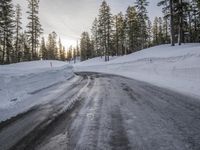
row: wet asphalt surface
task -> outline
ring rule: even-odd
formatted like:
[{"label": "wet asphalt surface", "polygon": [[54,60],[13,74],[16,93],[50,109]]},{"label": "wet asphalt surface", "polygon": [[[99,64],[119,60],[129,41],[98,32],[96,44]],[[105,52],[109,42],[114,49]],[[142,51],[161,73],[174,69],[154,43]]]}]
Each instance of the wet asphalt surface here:
[{"label": "wet asphalt surface", "polygon": [[[145,150],[200,150],[200,99],[194,98],[146,83],[118,76],[93,73],[77,73],[80,78],[77,82],[66,88],[64,93],[47,103],[35,106],[26,112],[1,123],[0,124],[0,150],[69,150]],[[37,91],[41,93],[46,91]]]}]

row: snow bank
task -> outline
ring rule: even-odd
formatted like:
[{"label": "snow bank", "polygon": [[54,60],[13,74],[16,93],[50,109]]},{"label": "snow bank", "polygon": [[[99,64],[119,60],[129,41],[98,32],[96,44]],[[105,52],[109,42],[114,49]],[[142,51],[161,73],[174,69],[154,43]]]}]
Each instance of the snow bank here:
[{"label": "snow bank", "polygon": [[27,98],[32,94],[43,89],[50,87],[59,83],[73,76],[72,66],[68,65],[64,62],[56,61],[34,61],[32,62],[25,62],[16,64],[0,66],[0,109],[8,107],[24,100]]},{"label": "snow bank", "polygon": [[143,81],[148,82],[155,85],[171,89],[180,92],[194,96],[200,97],[200,44],[184,44],[186,45],[172,47],[169,45],[163,45],[150,48],[125,56],[120,57],[110,61],[111,62],[103,62],[99,60],[101,58],[95,58],[91,60],[79,63],[74,66],[76,71],[87,71],[100,72],[120,75]]}]

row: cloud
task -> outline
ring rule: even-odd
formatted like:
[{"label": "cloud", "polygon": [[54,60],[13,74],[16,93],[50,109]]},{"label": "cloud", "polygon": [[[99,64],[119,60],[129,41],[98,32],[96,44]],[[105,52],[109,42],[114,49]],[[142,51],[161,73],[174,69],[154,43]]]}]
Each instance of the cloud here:
[{"label": "cloud", "polygon": [[[102,0],[47,0],[40,0],[40,20],[42,25],[44,29],[44,35],[47,35],[53,31],[55,31],[65,42],[65,46],[69,46],[71,43],[75,44],[78,39],[79,39],[81,32],[86,31],[90,31],[91,25],[94,19],[98,14],[98,10]],[[116,14],[121,11],[125,12],[129,4],[130,5],[134,5],[135,0],[107,0],[107,2],[110,6],[113,14]],[[161,15],[161,10],[156,5],[159,0],[155,0],[151,2],[150,1],[150,6],[148,9],[151,20],[154,16],[158,15]],[[22,7],[24,16],[23,19],[23,26],[25,27],[27,23],[27,16],[25,12],[27,11],[27,1],[25,0],[13,0],[14,4],[19,3]],[[69,41],[68,43],[66,42]]]}]

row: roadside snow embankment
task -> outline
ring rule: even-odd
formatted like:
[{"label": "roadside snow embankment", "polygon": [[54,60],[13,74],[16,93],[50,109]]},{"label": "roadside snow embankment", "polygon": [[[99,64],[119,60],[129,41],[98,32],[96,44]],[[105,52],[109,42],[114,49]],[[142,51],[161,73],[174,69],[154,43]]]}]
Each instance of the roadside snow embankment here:
[{"label": "roadside snow embankment", "polygon": [[15,105],[15,104],[24,100],[29,96],[34,93],[43,89],[50,87],[59,83],[73,76],[72,66],[65,64],[67,63],[56,61],[35,61],[31,62],[27,62],[9,65],[0,66],[0,109],[9,107],[11,105]]},{"label": "roadside snow embankment", "polygon": [[99,61],[99,58],[95,58],[91,60],[79,63],[74,66],[74,71],[85,71],[100,72],[120,75],[132,78],[138,80],[148,82],[155,85],[171,89],[176,91],[195,96],[200,97],[200,44],[184,44],[186,45],[172,47],[169,45],[163,45],[150,48],[125,56],[114,59],[109,62],[105,62]]}]

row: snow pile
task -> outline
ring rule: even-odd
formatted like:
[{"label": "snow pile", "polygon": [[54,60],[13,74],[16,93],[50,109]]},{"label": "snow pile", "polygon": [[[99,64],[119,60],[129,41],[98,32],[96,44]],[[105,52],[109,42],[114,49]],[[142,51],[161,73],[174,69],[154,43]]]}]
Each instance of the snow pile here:
[{"label": "snow pile", "polygon": [[24,100],[33,94],[41,90],[52,86],[62,82],[63,81],[73,76],[72,66],[68,65],[64,62],[56,61],[35,61],[31,62],[27,62],[9,65],[0,66],[0,109],[5,108],[6,108]]},{"label": "snow pile", "polygon": [[141,51],[125,56],[120,57],[110,61],[111,62],[103,62],[99,60],[101,58],[94,58],[94,59],[79,63],[76,65],[74,65],[76,71],[85,71],[100,72],[120,75],[147,82],[163,87],[178,91],[187,94],[191,94],[191,95],[200,97],[200,92],[199,94],[200,88],[200,44],[184,44],[186,45],[172,47],[169,45],[163,45],[150,48]]}]

